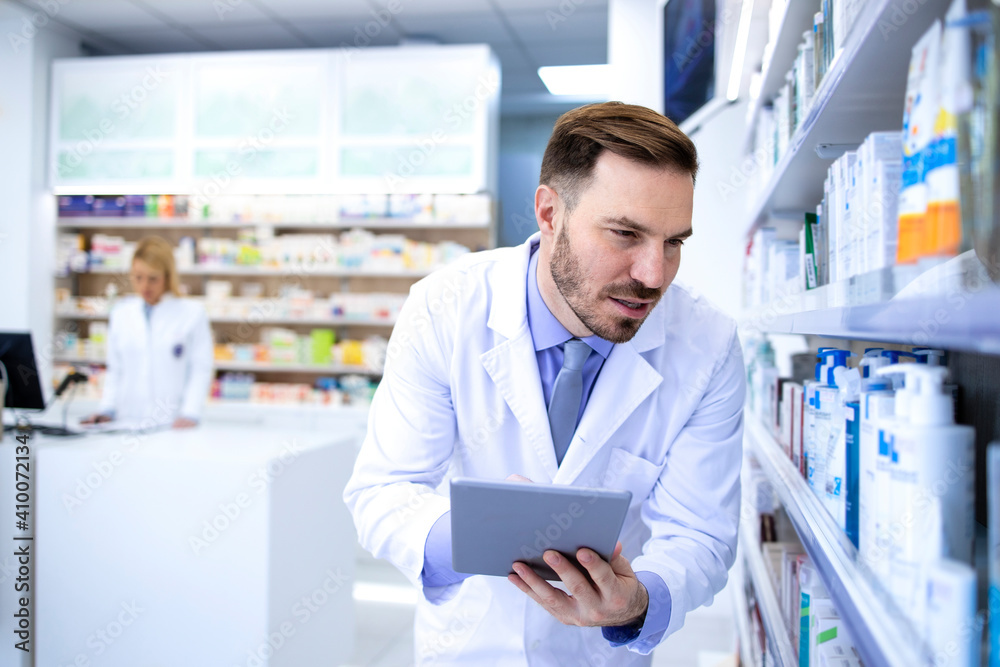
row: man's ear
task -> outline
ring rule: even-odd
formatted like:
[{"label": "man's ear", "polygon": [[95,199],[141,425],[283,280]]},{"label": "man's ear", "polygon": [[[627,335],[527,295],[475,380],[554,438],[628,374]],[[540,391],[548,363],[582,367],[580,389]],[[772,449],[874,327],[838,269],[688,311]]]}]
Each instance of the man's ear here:
[{"label": "man's ear", "polygon": [[549,186],[543,184],[538,186],[535,193],[535,213],[538,226],[542,236],[546,238],[555,238],[555,221],[563,207],[561,200],[557,192]]}]

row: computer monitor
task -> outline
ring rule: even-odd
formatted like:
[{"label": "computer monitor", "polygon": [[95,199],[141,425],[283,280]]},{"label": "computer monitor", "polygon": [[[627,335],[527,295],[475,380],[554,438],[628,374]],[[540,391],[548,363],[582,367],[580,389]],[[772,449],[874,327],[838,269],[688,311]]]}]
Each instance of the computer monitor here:
[{"label": "computer monitor", "polygon": [[6,370],[7,387],[3,407],[30,410],[44,410],[45,404],[34,354],[31,334],[24,332],[0,332],[0,361]]}]

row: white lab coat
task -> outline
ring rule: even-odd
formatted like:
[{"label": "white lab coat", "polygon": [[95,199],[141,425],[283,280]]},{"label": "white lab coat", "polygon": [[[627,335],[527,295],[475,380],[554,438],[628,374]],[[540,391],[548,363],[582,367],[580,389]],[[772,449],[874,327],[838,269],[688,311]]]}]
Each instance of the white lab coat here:
[{"label": "white lab coat", "polygon": [[667,632],[625,648],[612,648],[597,628],[565,627],[502,577],[475,576],[457,585],[424,589],[418,602],[415,639],[417,664],[510,665],[646,665],[654,645],[681,627],[688,611],[710,602],[724,585],[735,556],[739,512],[744,368],[734,322],[678,283],[672,284],[632,341],[615,346],[603,366],[562,465],[557,467],[534,349],[526,317],[526,278],[530,243],[538,243],[537,234],[522,246],[473,254],[414,285],[389,342],[385,372],[371,406],[367,435],[345,494],[364,548],[396,565],[419,588],[427,532],[449,507],[446,480],[457,475],[500,480],[515,472],[538,482],[627,489],[634,495],[622,534],[624,553],[635,569],[656,572],[672,595],[672,617]]},{"label": "white lab coat", "polygon": [[144,302],[139,296],[127,297],[115,304],[110,315],[107,346],[107,367],[100,412],[114,411],[116,421],[145,426],[153,426],[171,423],[180,416],[199,420],[206,400],[213,374],[213,347],[211,331],[205,311],[200,305],[190,300],[164,295],[152,309],[148,322],[143,308]]}]

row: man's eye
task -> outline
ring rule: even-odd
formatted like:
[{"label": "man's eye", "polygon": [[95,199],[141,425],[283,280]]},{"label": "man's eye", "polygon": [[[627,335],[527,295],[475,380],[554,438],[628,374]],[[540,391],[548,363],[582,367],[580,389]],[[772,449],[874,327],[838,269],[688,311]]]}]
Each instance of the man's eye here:
[{"label": "man's eye", "polygon": [[635,232],[630,230],[612,230],[618,236],[631,238],[636,236]]},{"label": "man's eye", "polygon": [[670,245],[674,247],[679,247],[685,244],[683,239],[671,239],[669,242]]}]

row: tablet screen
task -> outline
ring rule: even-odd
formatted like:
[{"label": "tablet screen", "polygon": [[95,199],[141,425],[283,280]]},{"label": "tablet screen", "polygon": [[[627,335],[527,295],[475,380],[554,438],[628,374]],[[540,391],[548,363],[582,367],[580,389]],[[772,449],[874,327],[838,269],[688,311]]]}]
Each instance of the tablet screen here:
[{"label": "tablet screen", "polygon": [[451,481],[451,515],[453,570],[462,573],[508,576],[515,561],[525,562],[546,580],[559,580],[558,576],[542,559],[543,552],[554,548],[576,564],[575,554],[579,548],[588,547],[609,561],[619,536],[631,498],[631,493],[627,491],[505,481],[492,481],[457,478]]}]

